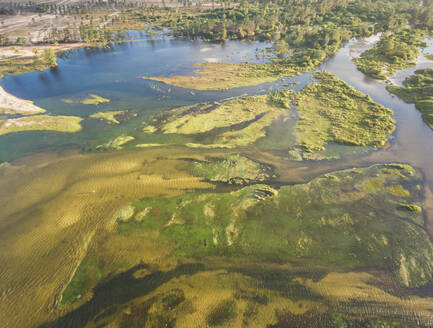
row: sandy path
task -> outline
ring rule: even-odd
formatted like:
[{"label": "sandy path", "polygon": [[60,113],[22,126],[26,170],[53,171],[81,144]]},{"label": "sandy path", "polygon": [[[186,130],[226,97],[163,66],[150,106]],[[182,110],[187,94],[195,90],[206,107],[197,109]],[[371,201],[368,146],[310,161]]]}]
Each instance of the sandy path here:
[{"label": "sandy path", "polygon": [[34,49],[37,49],[39,54],[43,54],[44,50],[49,49],[53,49],[55,52],[69,50],[82,47],[86,44],[84,43],[77,42],[75,43],[71,43],[56,45],[18,46],[14,46],[2,47],[0,49],[0,61],[5,60],[17,59],[22,58],[31,58],[35,57]]}]

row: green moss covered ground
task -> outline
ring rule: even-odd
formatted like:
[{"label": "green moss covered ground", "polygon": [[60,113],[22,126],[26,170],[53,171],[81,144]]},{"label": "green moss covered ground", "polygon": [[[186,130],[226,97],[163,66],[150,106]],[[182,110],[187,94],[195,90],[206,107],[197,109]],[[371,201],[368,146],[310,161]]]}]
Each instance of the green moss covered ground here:
[{"label": "green moss covered ground", "polygon": [[192,162],[192,169],[194,174],[205,178],[211,181],[225,182],[239,184],[243,184],[252,181],[258,182],[268,180],[270,168],[240,155],[230,155],[222,159],[211,159],[208,161]]}]

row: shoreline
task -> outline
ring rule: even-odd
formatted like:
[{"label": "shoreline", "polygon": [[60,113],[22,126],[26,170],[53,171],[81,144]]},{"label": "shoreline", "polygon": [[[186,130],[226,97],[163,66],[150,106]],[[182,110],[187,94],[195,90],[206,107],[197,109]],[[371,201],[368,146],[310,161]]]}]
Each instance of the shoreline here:
[{"label": "shoreline", "polygon": [[32,59],[36,58],[36,55],[33,49],[37,49],[38,53],[43,53],[44,50],[52,49],[57,53],[63,51],[65,51],[84,47],[88,44],[84,42],[74,42],[72,43],[64,43],[56,45],[50,44],[31,45],[15,46],[6,46],[0,48],[0,62],[11,60],[24,59]]},{"label": "shoreline", "polygon": [[0,114],[13,114],[30,115],[42,113],[46,112],[46,110],[38,106],[34,105],[32,101],[19,98],[5,91],[1,85],[0,88]]}]

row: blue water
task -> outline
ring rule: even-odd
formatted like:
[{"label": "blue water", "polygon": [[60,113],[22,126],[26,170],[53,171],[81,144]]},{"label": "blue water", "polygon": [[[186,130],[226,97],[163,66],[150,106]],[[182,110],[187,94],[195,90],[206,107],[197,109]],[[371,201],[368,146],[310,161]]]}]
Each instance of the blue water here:
[{"label": "blue water", "polygon": [[[46,150],[55,150],[76,147],[86,150],[93,150],[98,146],[119,135],[124,134],[136,137],[135,143],[129,143],[131,148],[137,143],[148,142],[173,143],[173,140],[163,140],[159,137],[151,136],[141,133],[141,123],[156,113],[171,108],[201,102],[214,101],[237,96],[259,94],[282,88],[286,81],[280,80],[275,83],[266,83],[262,85],[221,91],[196,91],[167,85],[146,79],[150,76],[166,76],[174,74],[193,74],[192,65],[197,63],[222,61],[235,63],[248,62],[260,63],[267,59],[255,55],[262,50],[271,47],[269,43],[250,41],[228,41],[224,43],[209,43],[173,38],[163,32],[156,35],[151,35],[144,32],[130,32],[128,37],[134,41],[118,43],[107,49],[99,48],[83,48],[66,52],[58,60],[58,68],[6,77],[0,81],[5,90],[21,98],[31,100],[37,105],[47,110],[47,114],[80,116],[86,118],[95,112],[117,110],[128,110],[130,115],[137,116],[132,120],[128,120],[117,125],[93,119],[83,121],[83,131],[74,134],[45,131],[30,131],[5,135],[0,137],[0,162],[8,161],[21,156]],[[97,105],[86,105],[79,102],[90,94],[96,94],[112,101]]]}]

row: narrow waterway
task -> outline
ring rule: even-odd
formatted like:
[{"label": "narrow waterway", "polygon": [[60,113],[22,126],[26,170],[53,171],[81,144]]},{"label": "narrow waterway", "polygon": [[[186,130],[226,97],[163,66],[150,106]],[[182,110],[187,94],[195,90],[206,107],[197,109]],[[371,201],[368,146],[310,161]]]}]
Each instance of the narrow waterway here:
[{"label": "narrow waterway", "polygon": [[352,59],[363,51],[372,46],[372,42],[366,42],[363,40],[352,40],[339,50],[336,55],[324,62],[320,69],[331,73],[343,80],[358,90],[370,96],[373,100],[394,111],[394,118],[397,122],[395,131],[392,136],[390,147],[379,151],[373,152],[368,155],[361,158],[360,161],[371,162],[387,162],[391,161],[408,163],[421,170],[425,177],[427,185],[433,189],[433,131],[423,121],[420,113],[413,104],[408,104],[396,96],[387,91],[385,82],[375,80],[366,76],[357,69]]}]

